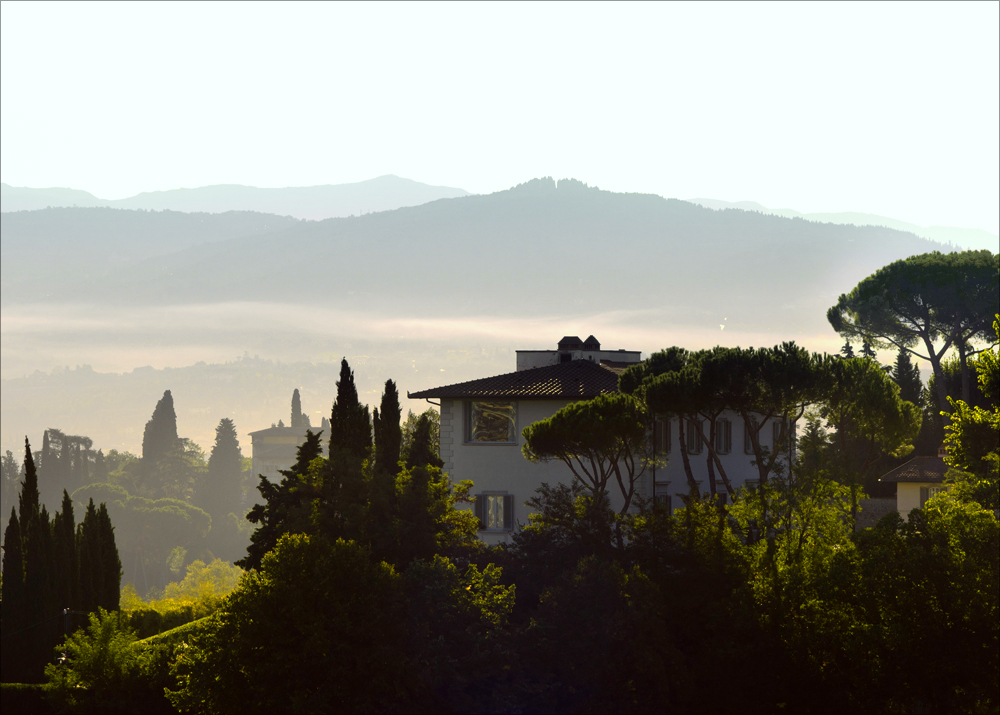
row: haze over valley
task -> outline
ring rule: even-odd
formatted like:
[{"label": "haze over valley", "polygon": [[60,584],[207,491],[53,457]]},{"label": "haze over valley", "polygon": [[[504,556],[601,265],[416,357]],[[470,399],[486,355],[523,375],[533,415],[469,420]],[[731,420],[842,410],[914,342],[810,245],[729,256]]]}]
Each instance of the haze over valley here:
[{"label": "haze over valley", "polygon": [[[825,311],[841,293],[884,264],[913,254],[957,248],[889,227],[836,224],[764,213],[756,208],[714,208],[654,195],[608,192],[572,179],[537,178],[493,194],[441,197],[420,205],[315,221],[215,205],[219,213],[84,206],[7,211],[2,214],[2,410],[2,445],[6,449],[50,426],[88,434],[104,447],[137,451],[142,421],[158,391],[173,389],[184,433],[207,447],[219,414],[232,415],[243,435],[284,417],[289,392],[299,386],[314,417],[328,409],[341,356],[349,357],[365,399],[375,401],[386,378],[396,379],[402,393],[512,370],[515,348],[551,348],[563,334],[595,334],[607,347],[653,351],[666,346],[769,345],[791,338],[814,350],[836,352],[842,343],[826,322]],[[369,185],[369,201],[380,206],[399,201],[394,182],[383,182],[384,196]],[[408,181],[415,194],[437,189]],[[427,404],[410,400],[405,406],[419,413]]]}]

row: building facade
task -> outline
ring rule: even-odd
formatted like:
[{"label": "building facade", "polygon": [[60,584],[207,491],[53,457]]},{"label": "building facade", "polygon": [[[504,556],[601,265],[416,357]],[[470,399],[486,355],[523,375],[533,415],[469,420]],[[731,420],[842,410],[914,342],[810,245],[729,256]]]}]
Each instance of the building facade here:
[{"label": "building facade", "polygon": [[[523,427],[549,417],[568,403],[618,391],[618,376],[630,366],[641,362],[640,351],[604,350],[592,335],[585,342],[573,336],[560,339],[556,350],[517,350],[516,372],[415,392],[407,397],[439,401],[441,416],[440,455],[453,481],[472,480],[483,540],[490,544],[507,541],[511,532],[529,520],[527,502],[542,483],[571,483],[573,476],[567,466],[559,461],[531,463],[521,454]],[[658,453],[657,465],[646,469],[637,487],[637,494],[655,501],[670,510],[681,505],[681,496],[688,494],[689,486],[679,450],[677,418],[657,420],[651,427],[651,445]],[[755,484],[758,477],[744,424],[737,414],[724,411],[716,425],[716,448],[733,489]],[[701,492],[708,491],[708,455],[695,431],[700,428],[708,436],[708,425],[690,422],[685,429],[692,472]],[[772,425],[765,425],[760,437],[761,444],[772,448],[780,434]],[[619,510],[624,502],[619,489],[611,489],[612,508]],[[718,485],[720,495],[725,491],[720,478]]]}]

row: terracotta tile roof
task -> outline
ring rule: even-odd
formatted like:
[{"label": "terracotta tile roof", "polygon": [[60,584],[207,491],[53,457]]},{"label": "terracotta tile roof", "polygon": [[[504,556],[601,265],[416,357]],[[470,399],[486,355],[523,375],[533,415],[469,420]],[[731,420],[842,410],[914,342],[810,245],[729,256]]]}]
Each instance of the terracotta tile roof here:
[{"label": "terracotta tile roof", "polygon": [[601,366],[616,373],[617,375],[621,375],[626,369],[639,363],[634,362],[620,361],[615,361],[606,359],[602,359],[600,363]]},{"label": "terracotta tile roof", "polygon": [[570,362],[519,371],[406,394],[408,398],[471,398],[480,397],[503,398],[556,398],[585,399],[618,391],[618,375],[615,370],[598,365],[588,360],[575,360]]},{"label": "terracotta tile roof", "polygon": [[916,457],[882,476],[879,481],[886,482],[942,482],[949,467],[941,457]]}]

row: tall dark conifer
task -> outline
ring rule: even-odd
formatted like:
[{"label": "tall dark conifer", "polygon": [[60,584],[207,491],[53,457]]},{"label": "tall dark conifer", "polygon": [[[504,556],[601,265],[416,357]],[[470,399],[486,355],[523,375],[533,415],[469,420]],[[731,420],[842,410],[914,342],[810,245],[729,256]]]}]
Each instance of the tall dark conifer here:
[{"label": "tall dark conifer", "polygon": [[92,498],[90,498],[83,520],[78,527],[77,537],[78,560],[80,572],[80,591],[79,600],[82,610],[89,612],[96,611],[99,604],[99,595],[103,579],[97,519],[97,510]]},{"label": "tall dark conifer", "polygon": [[360,461],[369,458],[372,445],[371,422],[368,406],[360,404],[353,372],[350,368],[346,359],[342,359],[340,378],[337,383],[337,395],[332,408],[330,424],[330,455],[337,449],[344,449]]},{"label": "tall dark conifer", "polygon": [[323,528],[331,538],[359,539],[366,504],[364,462],[371,457],[372,445],[371,422],[368,407],[360,404],[353,373],[344,358],[341,365],[340,379],[337,383],[337,394],[331,413],[329,456],[323,488],[327,508],[323,518]]},{"label": "tall dark conifer", "polygon": [[24,574],[24,558],[20,526],[15,509],[12,505],[9,521],[4,534],[2,596],[2,651],[0,651],[0,678],[5,682],[17,682],[24,679],[24,644],[28,638],[24,630],[26,623],[26,598]]},{"label": "tall dark conifer", "polygon": [[922,400],[923,386],[918,367],[912,363],[909,352],[900,348],[891,372],[891,377],[900,388],[900,398],[921,406]]},{"label": "tall dark conifer", "polygon": [[212,516],[214,525],[221,526],[229,512],[238,512],[241,489],[242,455],[235,426],[230,418],[222,418],[216,429],[216,439],[209,458],[207,473],[196,491],[196,504]]},{"label": "tall dark conifer", "polygon": [[259,569],[264,555],[274,548],[282,535],[305,530],[300,528],[304,520],[312,517],[309,500],[316,495],[303,490],[303,477],[308,474],[310,464],[322,455],[321,432],[306,431],[306,439],[297,451],[297,460],[290,470],[282,470],[283,479],[276,485],[262,475],[257,488],[264,500],[263,504],[255,504],[247,515],[248,521],[258,525],[251,536],[246,556],[235,564],[245,570]]},{"label": "tall dark conifer", "polygon": [[301,400],[299,390],[296,388],[293,393],[291,403],[291,417],[290,426],[294,429],[304,429],[307,427],[306,423],[306,419],[301,410]]},{"label": "tall dark conifer", "polygon": [[401,411],[398,390],[393,380],[389,379],[385,384],[375,429],[375,469],[380,472],[395,475],[398,470],[402,440],[401,419]]},{"label": "tall dark conifer", "polygon": [[178,446],[178,437],[174,404],[170,390],[166,390],[158,402],[150,419],[146,424],[143,435],[142,452],[143,470],[147,479],[153,479],[155,484],[153,491],[157,490],[159,486],[157,478],[160,461]]},{"label": "tall dark conifer", "polygon": [[122,569],[114,535],[114,529],[105,503],[101,502],[97,512],[97,529],[99,544],[99,552],[101,580],[97,591],[98,606],[108,611],[119,610]]},{"label": "tall dark conifer", "polygon": [[438,446],[433,443],[430,420],[426,413],[420,416],[415,429],[411,446],[406,458],[406,467],[412,467],[430,465],[436,467],[443,467],[444,463],[440,458]]},{"label": "tall dark conifer", "polygon": [[53,518],[53,547],[55,571],[55,587],[61,607],[78,609],[79,574],[77,557],[75,517],[73,503],[67,491],[63,490],[62,509]]},{"label": "tall dark conifer", "polygon": [[394,525],[396,517],[396,476],[399,470],[400,451],[402,442],[401,418],[398,391],[392,379],[386,381],[379,409],[374,410],[375,453],[369,502],[368,535],[374,555],[377,559],[391,559],[397,548],[397,533]]},{"label": "tall dark conifer", "polygon": [[[43,620],[46,616],[43,611],[45,606],[45,593],[48,583],[50,565],[46,559],[45,533],[49,527],[47,520],[43,523],[38,486],[38,477],[29,442],[25,437],[25,478],[19,498],[19,513],[24,561],[25,595],[25,611],[26,627],[32,627]],[[28,656],[33,663],[35,655],[33,648]]]}]

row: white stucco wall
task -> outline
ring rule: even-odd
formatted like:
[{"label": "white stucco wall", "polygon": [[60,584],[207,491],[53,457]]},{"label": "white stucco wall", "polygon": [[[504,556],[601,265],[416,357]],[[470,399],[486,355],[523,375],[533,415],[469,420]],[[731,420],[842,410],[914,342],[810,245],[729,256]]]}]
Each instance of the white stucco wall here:
[{"label": "white stucco wall", "polygon": [[[683,505],[680,496],[688,494],[688,486],[679,444],[678,419],[672,419],[670,430],[670,447],[668,452],[659,454],[659,460],[667,459],[665,466],[658,466],[655,472],[656,496],[671,495],[674,509]],[[751,464],[755,456],[744,451],[744,428],[742,418],[734,412],[724,411],[719,419],[728,419],[732,424],[732,448],[729,454],[720,454],[719,458],[734,490],[744,487],[748,481],[755,481],[759,479],[758,469]],[[703,447],[701,454],[688,454],[692,472],[702,494],[709,491],[708,463],[709,455],[708,450]],[[773,448],[771,421],[767,421],[759,432],[761,447]],[[724,493],[725,489],[719,470],[715,468],[717,493]],[[647,476],[645,488],[646,496],[652,496],[653,474]],[[704,434],[708,436],[708,423],[703,424]],[[689,428],[685,424],[685,434]]]},{"label": "white stucco wall", "polygon": [[641,351],[615,350],[589,350],[578,349],[569,351],[549,350],[516,350],[516,370],[519,371],[552,365],[559,364],[560,360],[560,353],[568,352],[574,360],[588,360],[597,364],[602,360],[607,360],[619,362],[639,363],[641,359]]},{"label": "white stucco wall", "polygon": [[[529,511],[525,503],[542,483],[570,483],[573,475],[562,462],[536,463],[527,462],[520,451],[524,441],[521,432],[525,426],[550,416],[567,404],[568,400],[518,400],[516,434],[517,444],[464,443],[464,405],[462,400],[443,400],[441,406],[441,456],[445,463],[444,469],[453,481],[470,480],[474,482],[473,494],[502,493],[512,494],[514,503],[513,524],[527,524]],[[675,420],[671,430],[672,443],[670,452],[659,457],[667,460],[666,465],[655,470],[656,494],[672,494],[674,509],[682,505],[679,495],[687,495],[688,487],[678,445],[678,432]],[[733,424],[733,448],[731,454],[719,456],[734,488],[743,487],[747,480],[758,479],[757,469],[749,463],[754,457],[743,453],[743,422],[736,414],[724,414]],[[703,492],[708,490],[707,451],[703,450],[702,454],[691,456],[692,470]],[[647,470],[636,493],[648,497],[653,493],[653,470]],[[494,544],[510,539],[505,532],[479,532],[486,543]],[[609,491],[613,508],[620,509],[624,500],[616,484]],[[761,432],[762,445],[771,446],[770,423]],[[719,492],[725,490],[717,473]]]},{"label": "white stucco wall", "polygon": [[921,487],[935,488],[939,488],[943,486],[941,482],[899,482],[897,485],[897,495],[896,499],[897,509],[904,520],[908,519],[908,516],[911,510],[921,507],[920,500],[920,495]]}]

